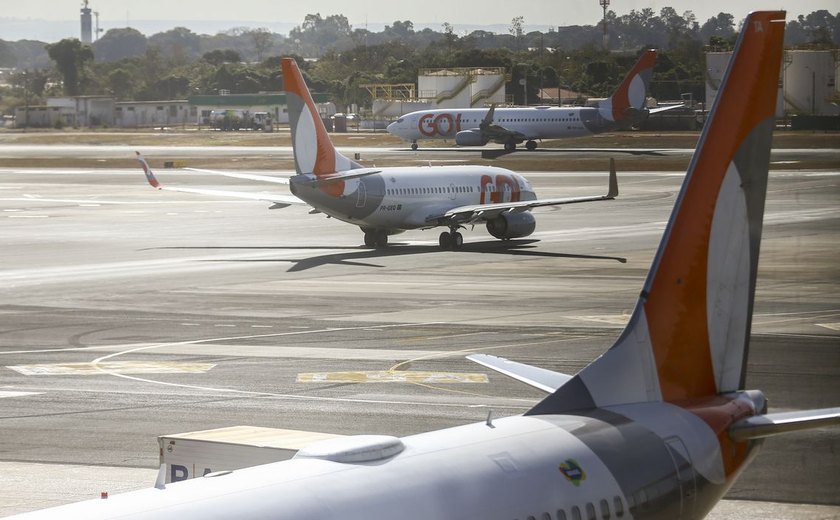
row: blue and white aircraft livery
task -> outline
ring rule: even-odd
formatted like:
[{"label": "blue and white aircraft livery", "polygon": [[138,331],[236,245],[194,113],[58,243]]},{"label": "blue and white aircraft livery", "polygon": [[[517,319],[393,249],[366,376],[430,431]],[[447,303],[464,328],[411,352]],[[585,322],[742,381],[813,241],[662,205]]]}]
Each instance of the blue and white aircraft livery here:
[{"label": "blue and white aircraft livery", "polygon": [[370,247],[386,247],[389,236],[406,230],[442,227],[450,228],[439,235],[439,246],[444,249],[460,249],[464,238],[458,230],[468,225],[484,224],[491,235],[502,240],[525,237],[535,232],[536,220],[530,210],[537,207],[609,200],[619,195],[614,166],[612,162],[607,195],[545,199],[539,199],[527,180],[521,175],[507,169],[485,166],[461,166],[366,168],[338,152],[331,141],[317,111],[295,61],[286,57],[282,62],[284,85],[287,96],[295,164],[297,174],[289,179],[241,173],[209,172],[226,176],[288,185],[293,195],[274,195],[164,186],[157,180],[147,162],[137,153],[149,183],[156,189],[268,201],[279,207],[295,204],[308,204],[318,212],[360,227],[364,234],[364,243]]},{"label": "blue and white aircraft livery", "polygon": [[541,106],[537,107],[440,109],[415,111],[402,116],[388,126],[387,130],[392,134],[411,143],[412,150],[418,148],[417,140],[430,140],[453,139],[459,146],[483,146],[490,142],[504,145],[505,150],[514,151],[517,144],[525,142],[528,150],[536,149],[538,140],[586,136],[630,126],[639,122],[651,114],[680,107],[683,105],[671,105],[649,109],[645,107],[646,96],[656,57],[656,50],[646,50],[611,96],[586,107],[557,107]]},{"label": "blue and white aircraft livery", "polygon": [[745,22],[716,103],[700,139],[671,216],[629,323],[612,348],[573,377],[490,356],[474,356],[474,360],[544,390],[548,395],[526,414],[405,437],[357,436],[325,441],[299,452],[293,459],[19,516],[28,520],[48,518],[192,520],[215,518],[315,520],[371,520],[397,518],[408,520],[462,520],[699,519],[706,515],[755,456],[764,436],[840,423],[840,408],[771,414],[761,391],[744,389],[774,114],[784,29],[784,11],[752,12]]}]

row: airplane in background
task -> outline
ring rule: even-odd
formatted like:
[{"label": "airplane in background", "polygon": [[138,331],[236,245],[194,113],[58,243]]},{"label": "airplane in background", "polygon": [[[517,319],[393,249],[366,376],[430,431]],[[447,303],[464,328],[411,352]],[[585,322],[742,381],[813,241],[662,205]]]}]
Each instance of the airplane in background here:
[{"label": "airplane in background", "polygon": [[646,50],[615,91],[609,98],[595,102],[594,106],[578,107],[552,107],[546,106],[506,108],[483,108],[422,110],[403,115],[387,127],[388,132],[409,142],[413,151],[418,148],[417,141],[423,139],[453,139],[459,146],[484,146],[490,141],[504,145],[505,151],[514,151],[517,144],[525,142],[528,150],[537,149],[537,139],[552,139],[584,136],[632,126],[651,114],[682,107],[681,103],[648,110],[645,106],[646,96],[656,57],[656,50]]},{"label": "airplane in background", "polygon": [[548,395],[525,414],[399,438],[387,436],[352,436],[325,441],[301,450],[293,459],[169,484],[159,483],[153,488],[21,515],[20,520],[51,518],[187,520],[221,518],[320,520],[326,518],[365,520],[399,517],[408,520],[489,520],[698,519],[706,515],[755,456],[765,436],[840,424],[840,408],[767,414],[768,402],[760,390],[744,389],[777,88],[785,24],[783,11],[752,12],[746,19],[719,94],[701,136],[662,239],[628,325],[611,348],[573,377],[492,356],[474,355],[469,358],[542,390]]},{"label": "airplane in background", "polygon": [[288,101],[296,175],[287,179],[253,174],[196,170],[237,178],[289,185],[292,196],[163,186],[138,151],[137,156],[152,187],[162,190],[241,198],[271,202],[275,208],[296,204],[309,204],[315,211],[360,227],[364,234],[364,244],[370,247],[386,247],[389,235],[412,229],[449,228],[438,237],[442,249],[461,249],[464,237],[458,230],[468,225],[483,224],[492,236],[504,240],[524,237],[534,233],[536,222],[531,210],[537,207],[610,200],[618,195],[615,167],[612,160],[607,195],[539,199],[524,176],[506,169],[484,166],[442,166],[367,168],[345,157],[335,149],[320,118],[295,61],[286,57],[281,62]]}]

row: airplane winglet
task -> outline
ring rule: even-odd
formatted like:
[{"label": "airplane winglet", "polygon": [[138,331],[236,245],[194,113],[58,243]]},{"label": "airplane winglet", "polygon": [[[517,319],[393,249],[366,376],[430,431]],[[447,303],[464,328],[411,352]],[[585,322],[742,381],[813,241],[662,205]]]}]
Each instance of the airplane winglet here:
[{"label": "airplane winglet", "polygon": [[137,158],[141,165],[143,169],[148,182],[153,187],[157,189],[161,189],[160,184],[154,175],[150,167],[147,162],[139,151],[135,151]]},{"label": "airplane winglet", "polygon": [[608,192],[606,196],[607,199],[614,199],[618,196],[619,192],[618,188],[617,177],[614,158],[610,158],[610,166],[609,185]]},{"label": "airplane winglet", "polygon": [[156,480],[154,487],[157,489],[165,489],[166,464],[161,464],[157,475]]},{"label": "airplane winglet", "polygon": [[496,105],[494,102],[491,106],[484,118],[480,124],[480,128],[483,129],[488,126],[492,124]]}]

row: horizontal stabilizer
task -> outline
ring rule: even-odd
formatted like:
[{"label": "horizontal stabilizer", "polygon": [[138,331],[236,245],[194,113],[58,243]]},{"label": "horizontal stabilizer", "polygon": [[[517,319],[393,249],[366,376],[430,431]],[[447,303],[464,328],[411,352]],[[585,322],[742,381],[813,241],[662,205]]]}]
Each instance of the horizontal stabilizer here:
[{"label": "horizontal stabilizer", "polygon": [[301,184],[308,184],[314,186],[322,186],[371,175],[381,173],[381,170],[375,169],[360,169],[358,170],[339,172],[332,174],[321,175],[312,178],[308,181],[301,182]]},{"label": "horizontal stabilizer", "polygon": [[200,173],[204,173],[234,178],[280,184],[288,185],[290,180],[286,177],[277,177],[255,174],[239,173],[213,170],[194,168],[183,168],[186,170]]},{"label": "horizontal stabilizer", "polygon": [[730,427],[729,436],[736,441],[740,441],[773,436],[779,434],[830,426],[840,425],[840,408],[821,409],[767,414],[750,417],[737,422]]},{"label": "horizontal stabilizer", "polygon": [[516,362],[503,358],[495,356],[483,354],[475,354],[467,356],[467,359],[548,393],[552,393],[565,383],[572,378],[572,376],[529,365]]},{"label": "horizontal stabilizer", "polygon": [[680,108],[684,108],[686,105],[681,103],[680,104],[668,105],[658,106],[654,108],[647,109],[648,115],[650,115]]}]

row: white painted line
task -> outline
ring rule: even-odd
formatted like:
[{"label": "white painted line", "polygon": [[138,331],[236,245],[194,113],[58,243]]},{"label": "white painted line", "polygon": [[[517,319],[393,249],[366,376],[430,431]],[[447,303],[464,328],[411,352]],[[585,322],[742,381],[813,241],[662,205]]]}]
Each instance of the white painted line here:
[{"label": "white painted line", "polygon": [[483,373],[466,373],[422,371],[348,371],[340,372],[300,373],[297,377],[297,383],[406,383],[439,384],[475,383],[488,383],[487,375]]},{"label": "white painted line", "polygon": [[219,327],[234,328],[237,326],[233,324],[214,324],[214,327]]},{"label": "white painted line", "polygon": [[198,326],[201,324],[195,323],[181,323],[182,326]]},{"label": "white painted line", "polygon": [[566,318],[572,320],[583,321],[615,325],[626,325],[629,321],[631,315],[591,315],[585,316],[563,316]]},{"label": "white painted line", "polygon": [[825,328],[831,330],[836,331],[840,331],[840,323],[818,323],[817,326]]},{"label": "white painted line", "polygon": [[48,215],[8,215],[8,218],[47,218],[50,216]]},{"label": "white painted line", "polygon": [[4,398],[23,397],[28,396],[41,395],[43,392],[34,392],[12,391],[0,391],[0,398]]},{"label": "white painted line", "polygon": [[273,328],[273,326],[269,325],[251,325],[251,328]]}]

